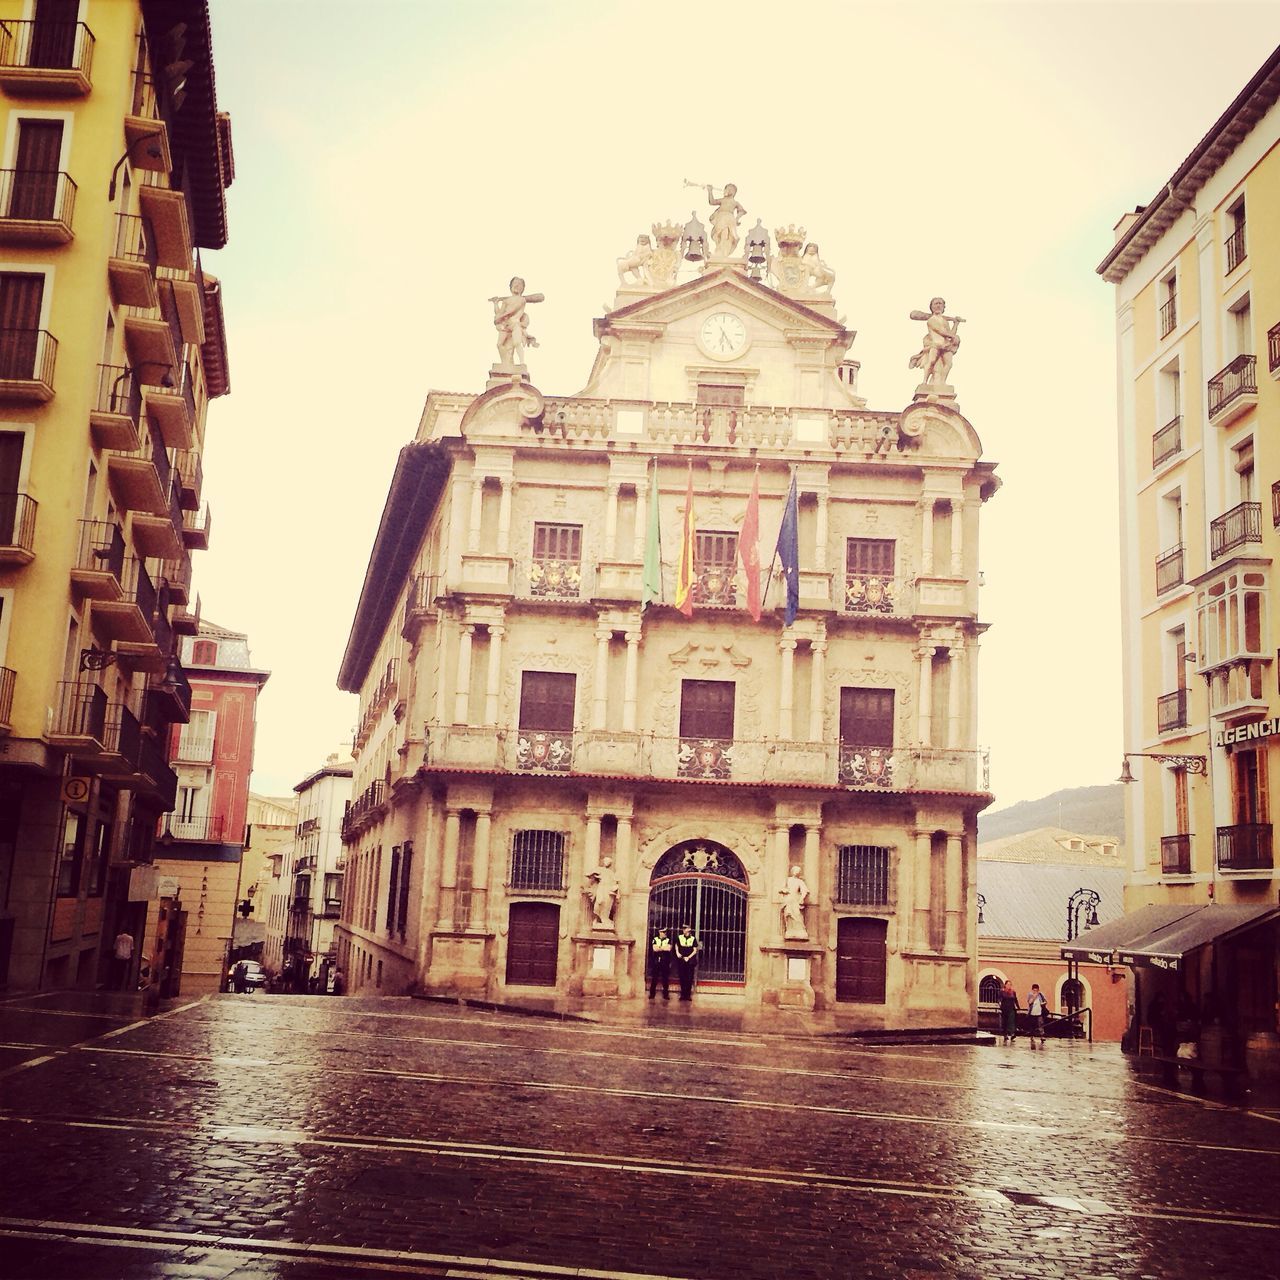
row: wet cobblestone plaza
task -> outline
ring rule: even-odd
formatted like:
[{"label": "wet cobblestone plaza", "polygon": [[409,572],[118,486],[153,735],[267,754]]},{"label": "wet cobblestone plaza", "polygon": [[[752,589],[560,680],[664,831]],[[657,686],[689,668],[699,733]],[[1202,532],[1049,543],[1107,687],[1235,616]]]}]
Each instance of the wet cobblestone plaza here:
[{"label": "wet cobblestone plaza", "polygon": [[700,1006],[659,1005],[647,1025],[562,1021],[400,999],[216,996],[144,1020],[14,997],[0,1007],[0,1273],[8,1278],[189,1277],[205,1280],[364,1276],[925,1277],[1258,1277],[1278,1274],[1280,1115],[1255,1097],[1241,1107],[1175,1094],[1136,1078],[1114,1045],[874,1046],[751,1031]]}]

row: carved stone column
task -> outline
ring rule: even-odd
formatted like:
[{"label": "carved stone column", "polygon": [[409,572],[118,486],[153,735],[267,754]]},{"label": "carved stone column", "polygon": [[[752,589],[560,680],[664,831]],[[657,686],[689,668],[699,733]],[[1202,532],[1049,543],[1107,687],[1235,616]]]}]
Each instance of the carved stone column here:
[{"label": "carved stone column", "polygon": [[501,654],[505,629],[502,625],[493,624],[489,625],[489,644],[485,715],[485,724],[496,726],[498,722],[501,669]]},{"label": "carved stone column", "polygon": [[964,648],[958,641],[949,648],[948,713],[948,747],[958,750],[964,748],[962,687],[964,672]]},{"label": "carved stone column", "polygon": [[821,743],[823,738],[825,691],[825,659],[827,648],[826,642],[815,642],[812,646],[812,659],[810,692],[809,741],[815,743]]},{"label": "carved stone column", "polygon": [[953,499],[950,504],[951,514],[951,525],[950,572],[952,576],[961,577],[964,573],[963,542],[963,502],[958,499]]},{"label": "carved stone column", "polygon": [[930,645],[921,645],[916,651],[919,662],[919,698],[917,735],[921,746],[931,745],[932,729],[932,660],[937,649]]},{"label": "carved stone column", "polygon": [[510,542],[511,517],[513,492],[515,485],[513,479],[503,478],[501,482],[501,487],[498,520],[498,550],[500,554],[509,555],[511,551]]},{"label": "carved stone column", "polygon": [[620,485],[616,482],[609,482],[607,488],[607,498],[604,543],[604,559],[612,559],[616,556],[617,529],[619,494]]},{"label": "carved stone column", "polygon": [[815,526],[814,570],[818,572],[825,572],[827,568],[829,499],[826,493],[818,493]]},{"label": "carved stone column", "polygon": [[468,531],[467,550],[474,553],[479,551],[482,522],[484,475],[480,473],[474,473],[471,482],[471,501]]},{"label": "carved stone column", "polygon": [[795,639],[785,638],[778,642],[781,655],[781,668],[778,735],[781,740],[791,740],[793,736],[793,700]]},{"label": "carved stone column", "polygon": [[922,503],[921,512],[921,547],[920,568],[922,574],[928,575],[933,572],[933,499],[926,498]]},{"label": "carved stone column", "polygon": [[600,627],[595,630],[596,654],[592,709],[592,730],[605,730],[607,720],[608,668],[609,646],[613,632],[608,628]]},{"label": "carved stone column", "polygon": [[[583,855],[583,864],[578,877],[577,889],[581,890],[585,886],[587,874],[596,869],[600,863],[601,835],[601,825],[602,815],[597,812],[588,812],[586,819],[586,828]],[[588,921],[588,929],[594,922],[594,914]]]},{"label": "carved stone column", "polygon": [[915,857],[913,871],[915,890],[914,907],[913,950],[930,950],[931,889],[932,869],[932,846],[931,833],[917,830],[914,834],[915,842]]},{"label": "carved stone column", "polygon": [[948,833],[947,839],[945,881],[946,902],[945,949],[950,952],[959,952],[963,950],[964,934],[965,904],[963,900],[963,839],[961,835]]},{"label": "carved stone column", "polygon": [[460,811],[453,807],[447,808],[440,879],[439,911],[437,923],[437,929],[448,931],[454,928],[454,910],[456,899],[457,872],[460,832]]},{"label": "carved stone column", "polygon": [[469,723],[469,704],[471,673],[472,641],[475,628],[473,624],[463,624],[460,634],[455,699],[454,724],[464,725]]},{"label": "carved stone column", "polygon": [[806,916],[806,924],[811,938],[815,936],[818,898],[821,886],[820,881],[821,866],[820,857],[820,844],[821,830],[817,824],[811,823],[805,827],[804,877],[810,893],[810,904]]},{"label": "carved stone column", "polygon": [[476,813],[476,819],[472,865],[472,882],[470,928],[482,932],[487,929],[487,897],[490,857],[491,815],[489,811],[481,811]]},{"label": "carved stone column", "polygon": [[625,633],[626,647],[626,659],[624,689],[623,729],[627,732],[634,732],[637,726],[638,666],[638,650],[641,633],[629,631]]},{"label": "carved stone column", "polygon": [[646,481],[636,483],[636,515],[632,554],[632,559],[643,562],[647,537],[648,505],[648,485]]},{"label": "carved stone column", "polygon": [[631,885],[633,854],[633,821],[631,816],[618,814],[615,845],[614,869],[619,883],[619,896],[615,914],[615,928],[621,934],[624,928],[624,906],[628,899]]}]

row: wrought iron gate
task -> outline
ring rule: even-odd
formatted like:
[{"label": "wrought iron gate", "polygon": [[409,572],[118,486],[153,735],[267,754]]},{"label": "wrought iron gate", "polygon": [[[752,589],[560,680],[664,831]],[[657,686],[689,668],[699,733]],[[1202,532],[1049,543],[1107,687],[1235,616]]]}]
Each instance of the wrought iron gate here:
[{"label": "wrought iron gate", "polygon": [[668,850],[656,864],[651,879],[646,946],[658,928],[667,927],[673,939],[681,924],[691,924],[702,946],[697,971],[698,983],[740,987],[745,981],[746,931],[748,896],[746,871],[734,854],[724,846],[708,841],[686,841]]}]

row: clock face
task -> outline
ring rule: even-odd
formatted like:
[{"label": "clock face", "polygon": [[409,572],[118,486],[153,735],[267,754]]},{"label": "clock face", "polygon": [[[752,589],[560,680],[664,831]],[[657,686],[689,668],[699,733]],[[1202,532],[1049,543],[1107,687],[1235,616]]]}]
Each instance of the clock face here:
[{"label": "clock face", "polygon": [[747,333],[745,324],[739,317],[729,312],[718,312],[707,318],[703,324],[700,334],[702,344],[708,353],[717,358],[726,359],[737,355],[743,351],[747,344]]}]

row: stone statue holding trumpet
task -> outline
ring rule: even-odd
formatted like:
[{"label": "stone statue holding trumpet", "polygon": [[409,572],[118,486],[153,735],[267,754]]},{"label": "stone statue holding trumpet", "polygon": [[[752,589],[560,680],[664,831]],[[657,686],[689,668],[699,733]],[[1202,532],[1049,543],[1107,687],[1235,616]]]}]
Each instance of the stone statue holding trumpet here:
[{"label": "stone statue holding trumpet", "polygon": [[963,318],[944,314],[946,304],[942,297],[934,297],[930,302],[928,311],[914,310],[910,312],[910,319],[926,322],[926,330],[921,350],[910,358],[909,367],[921,370],[921,383],[917,393],[950,394],[949,376],[955,353],[959,348],[958,326],[965,322]]},{"label": "stone statue holding trumpet", "polygon": [[542,302],[546,298],[540,293],[525,295],[525,281],[518,276],[510,280],[510,295],[491,296],[488,300],[494,305],[494,324],[497,331],[497,343],[500,365],[509,366],[523,365],[525,347],[537,347],[537,341],[528,331],[526,304]]},{"label": "stone statue holding trumpet", "polygon": [[736,200],[736,185],[727,183],[721,196],[716,197],[714,184],[696,183],[686,179],[684,183],[685,187],[705,188],[709,202],[714,211],[711,216],[711,237],[717,258],[731,258],[739,241],[738,228],[741,218],[747,212]]}]

